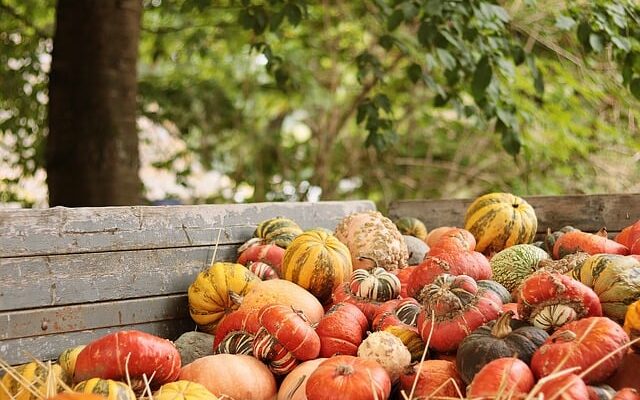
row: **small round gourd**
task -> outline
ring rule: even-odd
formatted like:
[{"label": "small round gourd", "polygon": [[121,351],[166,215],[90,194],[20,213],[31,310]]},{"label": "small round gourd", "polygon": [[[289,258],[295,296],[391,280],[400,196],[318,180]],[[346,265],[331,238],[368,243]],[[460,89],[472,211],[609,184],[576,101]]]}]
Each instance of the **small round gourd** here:
[{"label": "small round gourd", "polygon": [[355,270],[351,276],[350,283],[350,289],[356,296],[384,302],[398,297],[400,292],[400,281],[396,275],[387,271],[383,268],[377,267],[370,271],[359,269]]},{"label": "small round gourd", "polygon": [[288,218],[282,217],[276,217],[261,222],[257,227],[254,233],[255,237],[263,239],[266,244],[274,244],[286,249],[296,237],[303,232],[297,223]]},{"label": "small round gourd", "polygon": [[153,400],[219,400],[220,398],[209,391],[206,387],[199,383],[185,380],[176,381],[164,384],[153,396]]},{"label": "small round gourd", "polygon": [[84,349],[85,345],[80,345],[78,346],[72,347],[64,350],[60,355],[58,359],[58,363],[67,375],[73,376],[75,370],[75,366],[78,354]]},{"label": "small round gourd", "polygon": [[513,292],[523,280],[537,270],[539,261],[550,258],[547,252],[531,244],[518,244],[507,248],[499,252],[492,257],[490,261],[490,265],[492,270],[492,279],[501,284],[510,292]]},{"label": "small round gourd", "polygon": [[402,217],[395,221],[395,224],[400,232],[404,235],[412,236],[417,238],[424,242],[427,239],[428,231],[425,225],[419,218],[406,216]]},{"label": "small round gourd", "polygon": [[91,379],[80,382],[72,388],[77,392],[97,394],[103,396],[109,400],[136,400],[137,398],[133,390],[126,384],[122,382],[108,379],[92,378]]},{"label": "small round gourd", "polygon": [[411,355],[408,349],[398,337],[386,331],[378,331],[370,334],[358,347],[357,356],[362,358],[376,360],[387,372],[392,382],[397,381],[405,368],[411,363]]}]

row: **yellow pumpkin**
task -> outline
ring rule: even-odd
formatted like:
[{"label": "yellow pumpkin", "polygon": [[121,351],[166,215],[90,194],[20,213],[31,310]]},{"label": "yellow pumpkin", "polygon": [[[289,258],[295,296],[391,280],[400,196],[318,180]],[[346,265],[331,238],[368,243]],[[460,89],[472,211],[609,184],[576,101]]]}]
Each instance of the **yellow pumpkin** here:
[{"label": "yellow pumpkin", "polygon": [[[638,300],[628,306],[625,316],[624,325],[623,327],[625,331],[629,336],[631,340],[640,339],[640,300]],[[640,341],[634,343],[633,348],[638,352],[640,352]]]},{"label": "yellow pumpkin", "polygon": [[239,307],[239,303],[234,300],[233,296],[244,296],[254,284],[261,282],[259,278],[248,269],[240,264],[225,262],[216,262],[205,271],[199,273],[195,280],[188,289],[188,298],[190,315],[201,331],[214,334],[218,324],[226,315]]},{"label": "yellow pumpkin", "polygon": [[78,354],[87,346],[84,345],[80,345],[78,346],[72,347],[65,350],[61,353],[58,359],[58,363],[68,376],[73,376],[75,370],[75,366]]},{"label": "yellow pumpkin", "polygon": [[44,365],[34,361],[14,368],[11,373],[6,372],[0,381],[0,400],[37,400],[54,396],[59,392],[63,390],[62,384],[70,384],[70,378],[58,364]]},{"label": "yellow pumpkin", "polygon": [[475,199],[467,209],[464,222],[464,228],[472,233],[476,240],[475,250],[487,254],[493,254],[513,245],[531,243],[535,236],[537,229],[537,218],[534,210],[531,205],[521,198],[509,193],[489,193]]},{"label": "yellow pumpkin", "polygon": [[351,256],[348,248],[333,235],[321,230],[310,230],[296,237],[285,251],[282,266],[282,278],[292,282],[306,289],[324,303],[330,300],[333,289],[349,278],[352,272]]},{"label": "yellow pumpkin", "polygon": [[136,400],[136,395],[132,389],[125,383],[108,379],[92,378],[91,379],[80,382],[73,388],[76,392],[88,394],[95,394],[100,395],[110,400]]},{"label": "yellow pumpkin", "polygon": [[164,384],[153,396],[153,400],[217,400],[220,399],[206,388],[206,387],[199,383],[186,380],[181,380]]}]

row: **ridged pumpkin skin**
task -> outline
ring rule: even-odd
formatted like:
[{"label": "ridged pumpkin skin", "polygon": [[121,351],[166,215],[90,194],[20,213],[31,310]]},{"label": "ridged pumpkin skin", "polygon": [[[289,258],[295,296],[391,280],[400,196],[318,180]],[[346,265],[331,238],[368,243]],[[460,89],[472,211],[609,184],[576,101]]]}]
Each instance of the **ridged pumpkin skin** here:
[{"label": "ridged pumpkin skin", "polygon": [[377,211],[366,211],[349,215],[342,219],[335,230],[335,236],[348,247],[352,258],[353,269],[371,269],[375,267],[381,267],[389,271],[406,267],[409,256],[407,248],[401,233],[393,222]]},{"label": "ridged pumpkin skin", "polygon": [[549,259],[549,255],[543,250],[531,244],[517,244],[500,251],[491,258],[490,263],[492,271],[492,279],[501,284],[510,292],[513,292],[523,280],[537,270],[539,262],[545,259]]},{"label": "ridged pumpkin skin", "polygon": [[189,314],[202,332],[214,334],[219,323],[230,311],[237,309],[239,305],[232,299],[232,293],[241,296],[245,295],[254,284],[260,282],[259,278],[245,267],[240,264],[224,262],[216,262],[205,271],[200,272],[188,289]]},{"label": "ridged pumpkin skin", "polygon": [[425,225],[420,219],[414,217],[410,217],[404,216],[395,221],[395,224],[400,232],[404,235],[412,236],[417,238],[424,242],[427,239],[428,231]]},{"label": "ridged pumpkin skin", "polygon": [[351,355],[356,355],[358,347],[365,337],[366,333],[369,328],[369,324],[366,317],[358,307],[352,304],[343,302],[334,305],[328,310],[315,329],[320,339],[321,346],[319,356],[327,358],[338,354]]},{"label": "ridged pumpkin skin", "polygon": [[476,374],[467,391],[467,395],[470,399],[482,397],[485,398],[494,398],[501,392],[503,397],[508,399],[515,398],[519,395],[525,395],[533,388],[535,380],[530,368],[524,362],[517,358],[498,358],[488,363]]},{"label": "ridged pumpkin skin", "polygon": [[456,367],[466,384],[470,383],[477,372],[485,365],[494,359],[515,356],[528,365],[535,351],[542,345],[549,336],[545,331],[518,320],[512,319],[513,312],[505,312],[496,321],[492,321],[478,328],[463,340],[458,348],[456,356]]},{"label": "ridged pumpkin skin", "polygon": [[511,303],[513,300],[511,293],[502,285],[494,280],[479,280],[476,282],[479,288],[483,288],[491,291],[498,295],[501,300],[503,304]]},{"label": "ridged pumpkin skin", "polygon": [[260,327],[258,319],[258,311],[249,309],[240,309],[232,312],[226,316],[218,326],[213,343],[213,354],[240,354],[253,355],[252,351],[253,347],[253,340]]},{"label": "ridged pumpkin skin", "polygon": [[420,363],[411,364],[403,373],[400,377],[400,386],[407,396],[410,394],[415,380],[418,380],[413,394],[415,398],[423,398],[442,397],[459,398],[457,387],[464,393],[464,385],[460,376],[453,362],[445,360],[427,360]]},{"label": "ridged pumpkin skin", "polygon": [[[625,318],[623,328],[630,338],[630,340],[634,340],[640,338],[640,300],[639,300],[629,305],[625,315]],[[636,343],[632,345],[636,351],[640,352],[640,342],[636,342]]]},{"label": "ridged pumpkin skin", "polygon": [[288,218],[282,217],[276,217],[261,222],[257,227],[253,235],[258,238],[262,238],[266,244],[274,244],[286,249],[296,237],[303,232],[297,223]]},{"label": "ridged pumpkin skin", "polygon": [[293,282],[306,289],[319,299],[323,304],[328,302],[335,287],[351,277],[352,269],[351,256],[347,247],[334,236],[320,230],[309,230],[296,237],[285,251],[282,267],[282,278]]},{"label": "ridged pumpkin skin", "polygon": [[537,218],[534,210],[524,199],[509,193],[491,193],[476,198],[467,209],[465,216],[464,228],[472,233],[476,240],[476,251],[488,254],[493,254],[513,245],[533,242],[537,229]]},{"label": "ridged pumpkin skin", "polygon": [[640,261],[633,257],[610,254],[598,254],[590,257],[578,268],[573,270],[572,274],[573,278],[592,288],[600,299],[604,315],[622,323],[629,305],[640,298]]},{"label": "ridged pumpkin skin", "polygon": [[[34,361],[14,368],[15,373],[24,379],[18,380],[14,379],[10,374],[6,373],[0,381],[0,400],[38,400],[42,398],[53,396],[64,389],[59,383],[55,388],[55,393],[48,393],[47,382],[48,370],[46,366],[42,366]],[[52,376],[68,385],[71,379],[58,364],[51,364]],[[24,387],[23,380],[30,383],[33,389],[38,392],[41,396],[34,396],[29,390]]]},{"label": "ridged pumpkin skin", "polygon": [[93,378],[79,383],[72,388],[78,392],[85,393],[89,393],[101,395],[109,400],[135,400],[137,399],[136,395],[128,385],[122,382],[108,379]]},{"label": "ridged pumpkin skin", "polygon": [[67,375],[72,376],[74,374],[77,357],[81,350],[84,349],[85,345],[79,345],[65,350],[61,353],[58,359],[58,364],[60,365]]},{"label": "ridged pumpkin skin", "polygon": [[174,382],[168,383],[162,386],[153,396],[153,400],[219,400],[219,398],[212,393],[204,386],[198,383],[185,380],[180,380]]},{"label": "ridged pumpkin skin", "polygon": [[[629,342],[629,338],[620,325],[606,317],[591,317],[568,323],[553,333],[539,349],[534,353],[531,363],[531,368],[538,379],[563,369],[575,367],[581,368],[577,373],[583,371]],[[624,356],[624,352],[619,351],[587,374],[582,379],[588,384],[602,382],[614,372],[620,365]]]}]

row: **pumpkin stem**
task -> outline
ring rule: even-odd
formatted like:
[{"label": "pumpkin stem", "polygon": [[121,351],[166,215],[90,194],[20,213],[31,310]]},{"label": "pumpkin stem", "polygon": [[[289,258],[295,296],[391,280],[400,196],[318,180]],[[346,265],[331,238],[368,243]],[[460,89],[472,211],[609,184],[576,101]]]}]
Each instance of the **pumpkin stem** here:
[{"label": "pumpkin stem", "polygon": [[372,261],[374,265],[374,268],[378,268],[379,266],[377,260],[371,257],[367,256],[360,256],[356,257],[360,260],[363,260],[361,259]]},{"label": "pumpkin stem", "polygon": [[510,322],[514,314],[513,310],[508,310],[503,312],[497,320],[491,330],[491,335],[500,339],[501,339],[509,335],[512,331],[510,324]]},{"label": "pumpkin stem", "polygon": [[607,227],[603,227],[595,234],[598,236],[607,238],[608,236],[608,232],[606,228]]},{"label": "pumpkin stem", "polygon": [[336,367],[336,373],[339,375],[345,376],[353,374],[354,370],[352,366],[348,364],[341,364]]},{"label": "pumpkin stem", "polygon": [[304,321],[308,323],[309,321],[308,317],[305,315],[304,311],[300,309],[296,309],[295,306],[291,305],[291,307],[292,311],[296,314]]},{"label": "pumpkin stem", "polygon": [[577,337],[577,336],[574,331],[567,330],[557,334],[555,338],[553,340],[554,343],[558,341],[567,342],[574,341]]},{"label": "pumpkin stem", "polygon": [[228,295],[230,299],[231,299],[233,303],[239,306],[241,305],[243,300],[243,296],[237,293],[232,291],[228,291]]}]

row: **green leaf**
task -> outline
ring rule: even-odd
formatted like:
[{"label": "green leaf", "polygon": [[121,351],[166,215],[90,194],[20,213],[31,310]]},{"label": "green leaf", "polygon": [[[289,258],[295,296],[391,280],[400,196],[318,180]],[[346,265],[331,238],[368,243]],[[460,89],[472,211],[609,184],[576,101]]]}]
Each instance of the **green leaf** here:
[{"label": "green leaf", "polygon": [[422,76],[422,69],[420,65],[416,63],[413,63],[407,67],[407,75],[410,80],[414,83],[416,83],[421,80]]},{"label": "green leaf", "polygon": [[577,35],[578,39],[582,45],[587,51],[591,49],[590,45],[591,25],[586,21],[582,21],[578,26],[577,31]]},{"label": "green leaf", "polygon": [[603,41],[602,37],[599,34],[595,33],[591,33],[589,37],[589,43],[591,48],[597,53],[601,52],[604,48]]},{"label": "green leaf", "polygon": [[451,55],[451,53],[446,50],[441,48],[436,48],[436,52],[442,64],[446,70],[451,70],[455,68],[456,66],[456,62],[455,58]]},{"label": "green leaf", "polygon": [[238,21],[240,25],[241,26],[245,29],[252,29],[252,28],[254,24],[254,20],[253,16],[250,15],[247,9],[243,9],[239,12],[238,17]]},{"label": "green leaf", "polygon": [[424,6],[425,13],[430,16],[441,16],[442,14],[444,3],[442,0],[427,0]]},{"label": "green leaf", "polygon": [[640,100],[640,78],[634,78],[630,83],[629,87],[631,92],[636,98]]},{"label": "green leaf", "polygon": [[265,11],[263,7],[254,7],[254,20],[253,29],[254,33],[258,34],[262,34],[265,30],[267,26],[267,16]]},{"label": "green leaf", "polygon": [[576,21],[572,18],[567,16],[561,15],[559,15],[556,19],[556,21],[555,26],[560,29],[565,31],[569,31],[570,30],[576,25]]},{"label": "green leaf", "polygon": [[273,32],[277,31],[283,21],[285,16],[284,12],[278,12],[273,14],[272,15],[270,21],[270,30]]},{"label": "green leaf", "polygon": [[391,35],[385,34],[379,38],[379,42],[382,47],[386,50],[390,50],[393,47],[395,40]]},{"label": "green leaf", "polygon": [[387,21],[387,28],[389,31],[393,31],[403,22],[404,18],[404,14],[402,10],[398,9],[396,9],[389,17]]},{"label": "green leaf", "polygon": [[422,45],[426,47],[426,46],[430,45],[434,37],[434,33],[432,28],[427,21],[423,21],[420,25],[417,34],[418,40]]},{"label": "green leaf", "polygon": [[629,39],[624,37],[618,36],[611,36],[611,41],[620,49],[626,52],[630,52],[631,50],[631,43]]},{"label": "green leaf", "polygon": [[475,69],[472,79],[471,87],[472,89],[472,94],[475,100],[479,102],[484,99],[486,90],[491,81],[493,73],[492,68],[490,64],[487,56],[483,56],[478,62]]},{"label": "green leaf", "polygon": [[518,155],[522,147],[522,143],[520,135],[515,131],[511,129],[505,129],[502,133],[502,140],[501,140],[503,148],[506,150],[508,154],[514,156]]},{"label": "green leaf", "polygon": [[389,99],[385,94],[381,93],[380,93],[375,96],[373,100],[374,104],[376,104],[377,107],[382,109],[388,113],[391,111],[391,103]]},{"label": "green leaf", "polygon": [[289,3],[287,3],[284,8],[283,10],[289,21],[293,26],[297,26],[300,22],[302,18],[302,12],[299,7],[293,4]]},{"label": "green leaf", "polygon": [[513,46],[511,51],[513,59],[514,62],[516,66],[520,65],[525,61],[526,57],[526,55],[524,49],[520,46]]},{"label": "green leaf", "polygon": [[543,96],[544,92],[544,83],[542,75],[539,70],[535,62],[535,60],[532,54],[527,57],[527,63],[531,72],[534,83],[534,87],[538,96]]}]

